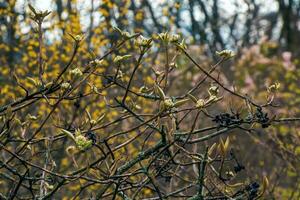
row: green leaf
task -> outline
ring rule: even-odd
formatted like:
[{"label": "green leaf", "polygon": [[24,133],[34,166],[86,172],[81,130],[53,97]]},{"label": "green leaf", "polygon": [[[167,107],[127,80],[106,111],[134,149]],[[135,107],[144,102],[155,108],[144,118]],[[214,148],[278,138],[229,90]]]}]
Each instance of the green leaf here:
[{"label": "green leaf", "polygon": [[75,138],[73,134],[70,132],[64,129],[61,129],[61,131],[69,137],[75,142]]}]

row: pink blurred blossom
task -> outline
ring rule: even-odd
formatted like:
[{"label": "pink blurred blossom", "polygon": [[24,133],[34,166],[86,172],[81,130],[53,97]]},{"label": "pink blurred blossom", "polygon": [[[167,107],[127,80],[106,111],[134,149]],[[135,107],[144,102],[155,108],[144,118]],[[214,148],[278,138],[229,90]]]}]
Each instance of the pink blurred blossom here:
[{"label": "pink blurred blossom", "polygon": [[286,51],[282,53],[283,65],[283,66],[285,69],[290,71],[295,70],[295,65],[293,65],[292,61],[291,63],[292,53],[290,52]]}]

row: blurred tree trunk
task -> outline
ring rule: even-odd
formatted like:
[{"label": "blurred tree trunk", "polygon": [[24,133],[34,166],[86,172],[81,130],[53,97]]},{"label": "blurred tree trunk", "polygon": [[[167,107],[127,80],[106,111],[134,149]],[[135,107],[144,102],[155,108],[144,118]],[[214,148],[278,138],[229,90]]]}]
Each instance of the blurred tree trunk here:
[{"label": "blurred tree trunk", "polygon": [[193,37],[193,38],[197,40],[198,36],[198,35],[200,31],[199,25],[195,18],[194,13],[195,13],[194,6],[194,0],[189,0],[189,13],[191,20],[191,33]]},{"label": "blurred tree trunk", "polygon": [[246,30],[243,35],[242,40],[242,46],[248,46],[254,43],[255,39],[251,36],[252,30],[256,30],[256,27],[253,27],[257,18],[259,11],[259,6],[256,2],[255,0],[251,0],[250,2],[246,1],[245,1],[247,5],[248,9],[247,10],[247,18],[245,24],[245,30]]},{"label": "blurred tree trunk", "polygon": [[94,33],[93,29],[94,27],[94,2],[93,0],[90,0],[91,10],[90,8],[89,14],[90,22],[88,30],[87,42],[88,48],[89,50],[91,47],[91,39]]},{"label": "blurred tree trunk", "polygon": [[156,18],[152,7],[148,0],[145,0],[144,3],[145,7],[148,8],[150,15],[154,25],[159,33],[162,32],[163,32],[163,27],[158,21]]},{"label": "blurred tree trunk", "polygon": [[62,0],[57,0],[55,1],[56,5],[56,10],[60,23],[62,21],[62,17],[63,7]]},{"label": "blurred tree trunk", "polygon": [[218,0],[214,0],[213,3],[212,12],[211,27],[214,37],[213,41],[214,47],[215,49],[212,51],[216,50],[220,50],[225,48],[225,43],[224,45],[223,39],[220,33],[221,27],[219,25],[221,21],[219,13],[219,2]]},{"label": "blurred tree trunk", "polygon": [[299,39],[299,32],[297,29],[297,24],[299,17],[299,7],[299,3],[297,6],[296,1],[290,0],[278,0],[279,8],[279,12],[281,16],[283,25],[282,25],[281,29],[280,40],[283,40],[287,50],[291,51],[292,50],[300,44]]},{"label": "blurred tree trunk", "polygon": [[16,1],[10,1],[7,6],[11,14],[5,17],[4,18],[4,25],[6,26],[7,32],[7,45],[9,49],[6,54],[7,58],[7,63],[9,66],[12,74],[13,70],[14,72],[15,56],[14,47],[16,47],[18,43],[16,40],[16,31],[15,27],[17,20],[18,14],[15,9]]},{"label": "blurred tree trunk", "polygon": [[207,11],[207,9],[203,1],[202,0],[198,0],[198,2],[202,11],[204,15],[203,27],[200,30],[200,40],[201,44],[206,44],[207,42],[207,34],[205,32],[205,28],[207,27],[209,20],[210,22],[210,17]]}]

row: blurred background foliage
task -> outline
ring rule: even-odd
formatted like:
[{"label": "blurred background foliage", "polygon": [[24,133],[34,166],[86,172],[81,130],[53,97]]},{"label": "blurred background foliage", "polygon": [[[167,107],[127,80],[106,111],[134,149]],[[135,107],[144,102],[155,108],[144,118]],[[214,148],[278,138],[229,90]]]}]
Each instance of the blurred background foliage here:
[{"label": "blurred background foliage", "polygon": [[[157,33],[168,31],[182,35],[186,40],[188,52],[207,70],[217,61],[215,51],[231,48],[238,54],[233,59],[222,64],[214,74],[224,83],[260,102],[265,102],[268,95],[267,86],[277,81],[281,84],[275,100],[276,107],[269,110],[269,114],[281,117],[300,116],[300,65],[299,60],[300,0],[229,0],[174,0],[168,1],[130,0],[47,0],[51,14],[45,20],[42,26],[44,45],[42,49],[45,71],[43,78],[46,83],[51,81],[69,61],[74,48],[68,32],[74,35],[84,33],[85,38],[82,42],[74,61],[74,66],[81,68],[87,64],[91,58],[99,57],[119,39],[119,33],[113,29],[113,25],[130,33],[138,32],[148,37],[157,37]],[[300,199],[300,164],[300,126],[287,123],[275,125],[266,129],[259,129],[250,134],[237,131],[232,133],[232,145],[241,161],[245,166],[247,176],[254,180],[260,180],[263,174],[269,176],[270,184],[266,199]],[[44,1],[1,0],[0,8],[0,106],[5,105],[23,96],[26,92],[16,84],[16,80],[29,91],[34,91],[38,84],[34,80],[38,81],[38,53],[39,44],[36,24],[29,17],[28,2],[39,8]],[[77,127],[85,120],[84,109],[89,110],[92,118],[96,118],[107,112],[104,122],[114,122],[122,111],[109,107],[108,103],[113,103],[113,97],[119,95],[117,88],[101,89],[101,95],[95,95],[92,87],[86,85],[78,88],[78,94],[88,94],[86,101],[63,101],[59,110],[55,112],[50,121],[36,139],[58,134],[60,127]],[[201,74],[195,70],[185,57],[179,55],[175,60],[177,67],[171,75],[167,91],[172,96],[181,95],[182,90],[193,87],[196,82],[200,80]],[[142,86],[151,86],[154,82],[153,70],[160,71],[165,62],[164,51],[159,44],[152,48],[139,71],[139,76],[134,76],[135,82],[131,90],[138,92]],[[26,138],[28,133],[38,126],[42,119],[51,109],[45,99],[17,114],[20,120],[25,121],[29,114],[39,117],[25,125],[15,127],[15,133],[22,132],[22,135],[16,135],[16,143]],[[55,165],[62,172],[74,167],[65,151],[68,141],[64,140],[54,146]],[[111,61],[115,55],[133,54],[136,49],[132,42],[128,42],[117,52],[105,60],[102,67],[97,69],[96,73],[113,74],[112,69],[117,65]],[[210,113],[239,111],[240,104],[236,99],[225,95],[225,103],[208,109]],[[141,142],[137,141],[117,151],[116,157],[122,160],[122,155],[137,155]],[[112,132],[126,128],[130,122],[130,119],[110,128],[97,130],[98,137],[106,137]],[[153,102],[138,98],[133,100],[145,114],[153,112]],[[91,75],[88,81],[97,88],[103,88],[110,83],[109,79]],[[121,75],[122,81],[127,82],[134,63],[129,62],[122,66]],[[64,191],[67,199],[69,195],[77,191],[85,183],[77,181]],[[32,161],[38,162],[41,146],[31,146]],[[194,92],[195,96],[205,98],[206,90],[204,86]],[[133,132],[123,138],[119,137],[113,142],[119,144],[137,133]],[[191,126],[191,120],[187,118],[181,128],[186,129]],[[0,192],[9,186],[0,180]],[[77,157],[79,166],[87,160],[83,157]],[[147,145],[151,146],[159,138],[154,136]],[[171,59],[176,53],[175,49],[170,49]],[[201,127],[212,122],[203,120]],[[146,190],[142,193],[147,196],[150,192]],[[91,191],[98,189],[92,186]],[[55,101],[49,97],[50,103]],[[89,159],[93,159],[93,153]]]}]

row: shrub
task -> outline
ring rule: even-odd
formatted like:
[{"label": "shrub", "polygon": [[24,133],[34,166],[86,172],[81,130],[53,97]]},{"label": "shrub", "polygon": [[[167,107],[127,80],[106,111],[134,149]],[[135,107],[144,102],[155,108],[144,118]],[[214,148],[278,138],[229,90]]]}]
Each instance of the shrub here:
[{"label": "shrub", "polygon": [[[65,35],[69,35],[69,41],[54,41],[50,44],[45,43],[43,37],[42,22],[50,12],[38,12],[31,6],[32,17],[38,26],[37,35],[26,41],[17,61],[18,65],[12,67],[8,59],[3,61],[2,79],[7,80],[1,83],[1,106],[0,110],[1,122],[0,142],[1,156],[1,198],[8,199],[18,198],[27,199],[85,198],[106,199],[164,199],[168,198],[195,199],[258,199],[269,189],[269,180],[262,172],[258,178],[252,173],[241,158],[245,155],[236,149],[241,148],[237,141],[246,134],[255,137],[255,133],[260,131],[267,135],[274,125],[300,121],[299,118],[278,117],[274,112],[279,110],[274,104],[282,86],[274,81],[263,91],[267,98],[262,99],[239,90],[224,83],[224,77],[217,68],[233,57],[234,53],[228,50],[217,52],[220,61],[210,67],[207,60],[201,65],[189,51],[189,47],[179,35],[166,32],[157,34],[150,38],[144,37],[139,33],[128,33],[116,27],[114,33],[118,36],[107,44],[103,53],[89,51],[84,35],[74,34],[67,28]],[[242,57],[237,67],[244,66]],[[251,160],[257,161],[256,156],[252,156]],[[243,151],[251,147],[244,146]]]}]

